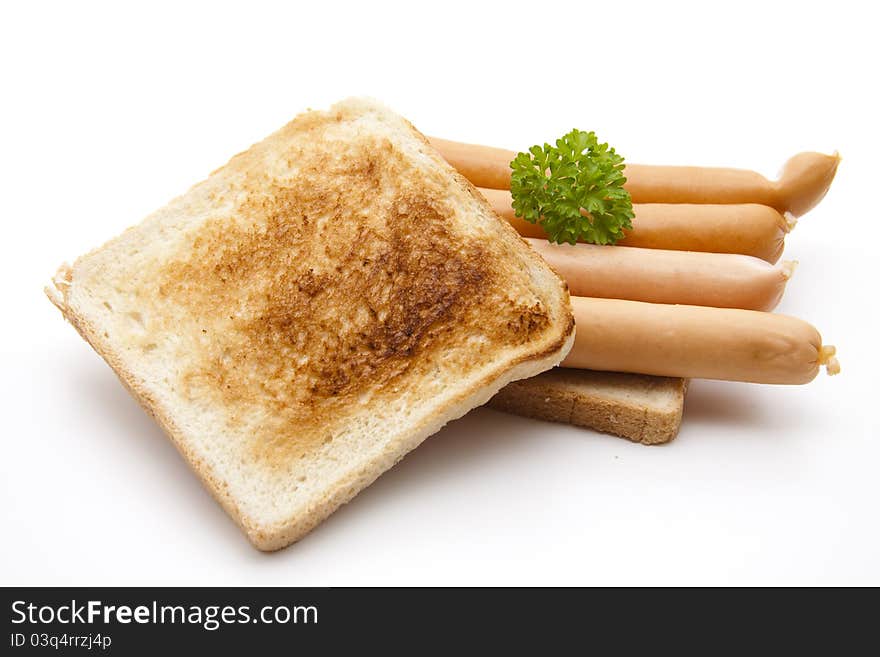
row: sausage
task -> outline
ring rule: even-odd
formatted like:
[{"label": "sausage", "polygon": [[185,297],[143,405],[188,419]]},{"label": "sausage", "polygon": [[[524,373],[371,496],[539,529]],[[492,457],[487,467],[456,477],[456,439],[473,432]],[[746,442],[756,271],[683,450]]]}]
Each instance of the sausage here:
[{"label": "sausage", "polygon": [[684,204],[640,204],[633,206],[637,216],[633,219],[633,229],[625,232],[625,236],[617,244],[637,247],[724,253],[735,253],[753,256],[774,264],[782,256],[786,235],[794,226],[796,221],[792,215],[783,215],[770,207],[757,204],[706,205]]},{"label": "sausage", "polygon": [[429,141],[451,165],[473,184],[478,187],[485,187],[493,189],[510,189],[511,168],[510,164],[517,154],[516,152],[493,147],[456,142],[428,136]]},{"label": "sausage", "polygon": [[794,156],[785,163],[777,181],[770,181],[756,172],[738,169],[671,166],[627,165],[624,174],[628,177],[625,186],[633,199],[643,203],[713,203],[726,204],[755,203],[769,206],[797,217],[806,213],[824,198],[836,173],[840,158],[838,154],[829,155],[813,152],[804,152]]},{"label": "sausage", "polygon": [[822,364],[831,375],[840,371],[833,346],[822,346],[821,336],[810,324],[790,316],[748,310],[648,303],[637,301],[571,297],[576,326],[575,343],[561,367],[628,372],[689,378],[702,378],[776,384],[804,384],[815,378]]},{"label": "sausage", "polygon": [[666,304],[681,304],[769,311],[777,305],[796,264],[789,261],[776,266],[751,256],[663,250],[618,246],[552,244],[540,238],[526,240],[567,283],[571,294],[580,297],[597,297],[632,300]]},{"label": "sausage", "polygon": [[[625,236],[616,244],[628,246],[685,251],[701,251],[719,253],[736,253],[753,256],[775,264],[783,252],[786,233],[797,223],[792,215],[784,216],[771,207],[756,204],[706,205],[684,204],[635,204],[632,230],[625,231]],[[522,236],[546,238],[543,229],[514,215],[509,191],[480,188],[495,211],[508,221]]]},{"label": "sausage", "polygon": [[776,184],[778,200],[774,207],[784,209],[796,217],[803,215],[818,204],[827,193],[835,176],[841,157],[836,150],[831,156],[814,152],[804,152],[791,157],[783,166]]},{"label": "sausage", "polygon": [[[797,217],[807,212],[825,196],[835,175],[840,159],[837,153],[830,155],[812,152],[807,152],[794,155],[783,166],[778,180],[772,182],[756,172],[738,169],[627,164],[624,171],[627,181],[624,185],[635,203],[743,204],[752,203],[769,206],[782,213],[788,212]],[[497,189],[510,189],[510,164],[517,152],[492,147],[454,142],[436,138],[428,138],[449,163],[476,186]]]}]

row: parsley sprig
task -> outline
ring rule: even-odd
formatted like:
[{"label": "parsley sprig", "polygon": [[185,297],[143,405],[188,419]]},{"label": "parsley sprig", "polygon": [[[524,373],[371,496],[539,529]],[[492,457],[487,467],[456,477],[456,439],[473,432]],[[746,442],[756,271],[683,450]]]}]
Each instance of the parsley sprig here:
[{"label": "parsley sprig", "polygon": [[600,244],[612,244],[623,237],[623,230],[632,228],[631,220],[634,216],[630,194],[622,187],[626,180],[623,174],[624,159],[605,143],[599,144],[595,133],[575,129],[556,141],[555,148],[549,144],[531,146],[528,152],[519,152],[510,165],[512,170],[511,191],[515,214],[527,221],[541,225],[551,242],[574,244],[578,241]]}]

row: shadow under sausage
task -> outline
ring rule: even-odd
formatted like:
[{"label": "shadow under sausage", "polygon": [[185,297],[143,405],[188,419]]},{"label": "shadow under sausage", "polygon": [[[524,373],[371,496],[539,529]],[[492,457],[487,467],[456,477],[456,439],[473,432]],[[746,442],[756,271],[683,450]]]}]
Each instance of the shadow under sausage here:
[{"label": "shadow under sausage", "polygon": [[760,429],[790,433],[795,425],[809,422],[809,411],[797,396],[797,386],[772,386],[735,382],[704,380],[691,380],[686,397],[682,424],[683,430],[700,426],[732,427],[755,430]]}]

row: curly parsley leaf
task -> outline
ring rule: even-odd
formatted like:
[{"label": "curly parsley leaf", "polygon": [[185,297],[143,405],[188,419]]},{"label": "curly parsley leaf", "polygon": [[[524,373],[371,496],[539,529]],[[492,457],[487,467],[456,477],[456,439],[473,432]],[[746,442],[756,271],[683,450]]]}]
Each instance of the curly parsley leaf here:
[{"label": "curly parsley leaf", "polygon": [[622,187],[626,180],[623,174],[624,159],[605,143],[599,144],[595,134],[575,129],[556,141],[555,148],[549,144],[531,146],[530,151],[518,153],[510,165],[512,170],[511,189],[514,210],[517,216],[542,226],[551,242],[574,244],[578,241],[600,244],[613,244],[624,236],[623,230],[632,228],[631,220],[634,216],[630,194]]}]

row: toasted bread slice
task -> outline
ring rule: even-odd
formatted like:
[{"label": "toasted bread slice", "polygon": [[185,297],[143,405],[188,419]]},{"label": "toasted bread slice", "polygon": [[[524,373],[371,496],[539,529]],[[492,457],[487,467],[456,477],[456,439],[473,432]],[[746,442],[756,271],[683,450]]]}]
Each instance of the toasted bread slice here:
[{"label": "toasted bread slice", "polygon": [[47,294],[161,425],[201,479],[258,549],[275,550],[297,540],[444,424],[483,403],[509,381],[534,375],[557,364],[569,350],[575,332],[566,286],[408,122],[375,102],[349,99],[324,112],[308,112],[244,152],[195,187],[120,236],[59,271]]},{"label": "toasted bread slice", "polygon": [[677,434],[680,426],[687,383],[686,379],[611,372],[557,368],[532,378],[511,383],[492,398],[489,405],[499,410],[539,419],[573,424],[612,434],[645,444],[656,444],[671,441]]}]

